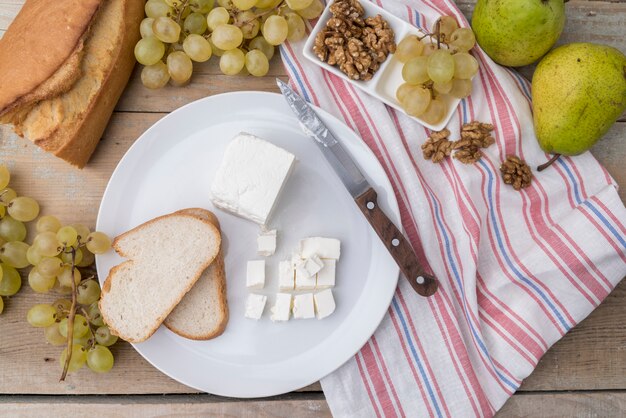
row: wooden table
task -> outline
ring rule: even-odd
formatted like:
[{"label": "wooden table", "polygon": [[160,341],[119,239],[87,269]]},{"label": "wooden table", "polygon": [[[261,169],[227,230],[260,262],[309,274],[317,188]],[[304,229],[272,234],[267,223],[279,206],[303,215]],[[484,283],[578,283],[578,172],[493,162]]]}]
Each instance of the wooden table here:
[{"label": "wooden table", "polygon": [[[239,400],[198,393],[160,373],[135,352],[129,344],[119,343],[112,347],[117,364],[109,374],[97,375],[85,369],[71,375],[66,382],[59,383],[58,348],[46,345],[41,330],[29,327],[25,319],[27,309],[35,303],[51,302],[55,296],[34,294],[26,284],[17,295],[5,301],[5,311],[0,317],[0,415],[70,416],[79,415],[206,415],[314,417],[331,415],[318,383],[292,393],[267,399]],[[119,160],[136,138],[150,126],[169,112],[189,102],[209,95],[236,90],[277,91],[273,78],[286,76],[280,60],[276,57],[267,76],[262,78],[224,76],[219,73],[215,60],[197,67],[191,84],[184,88],[167,88],[153,92],[143,88],[136,71],[89,166],[82,171],[72,168],[14,135],[5,127],[0,127],[0,160],[8,164],[13,174],[12,184],[21,194],[34,197],[41,203],[43,212],[60,216],[62,220],[94,226],[101,197],[110,175]],[[498,416],[625,416],[626,410],[626,281],[621,283],[602,305],[547,353],[535,371],[503,408]],[[572,0],[567,5],[567,24],[560,42],[589,41],[609,44],[626,52],[626,1],[607,2]],[[626,116],[622,118],[592,151],[619,183],[626,186]],[[24,0],[0,0],[0,35],[20,9]],[[472,15],[474,0],[458,2],[465,15]],[[524,76],[531,77],[533,69],[525,67]],[[619,194],[626,201],[626,187]]]}]

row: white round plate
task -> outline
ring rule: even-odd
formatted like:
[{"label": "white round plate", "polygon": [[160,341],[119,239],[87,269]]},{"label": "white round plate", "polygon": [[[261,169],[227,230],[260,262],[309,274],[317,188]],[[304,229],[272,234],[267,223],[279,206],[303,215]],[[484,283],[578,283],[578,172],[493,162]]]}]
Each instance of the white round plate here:
[{"label": "white round plate", "polygon": [[[313,141],[304,135],[294,116],[281,95],[261,92],[239,92],[208,97],[185,106],[166,116],[145,132],[133,145],[119,163],[106,188],[98,215],[97,230],[116,236],[155,217],[188,207],[201,207],[214,211],[221,223],[225,256],[230,320],[223,335],[208,341],[192,341],[176,335],[163,326],[145,342],[134,345],[135,349],[154,366],[169,376],[198,390],[229,397],[260,397],[285,393],[313,383],[338,368],[359,350],[374,332],[388,308],[397,284],[399,269],[362,215],[350,196]],[[259,293],[267,294],[268,300],[262,319],[256,321],[244,318],[245,300],[249,293],[245,285],[246,261],[260,258],[256,253],[257,225],[214,208],[209,199],[210,186],[228,141],[240,131],[252,133],[292,152],[299,160],[280,197],[269,226],[278,230],[278,247],[275,255],[266,259],[266,286]],[[336,311],[325,319],[293,320],[283,323],[273,323],[268,315],[277,291],[278,262],[288,257],[301,239],[309,236],[335,237],[341,240],[342,253],[337,265],[336,286],[333,291],[337,306]],[[378,193],[381,206],[395,223],[399,225],[399,211],[389,180],[373,154],[353,131],[323,110],[315,110],[356,160]],[[97,258],[97,269],[102,284],[111,268],[123,260],[111,251]]]}]

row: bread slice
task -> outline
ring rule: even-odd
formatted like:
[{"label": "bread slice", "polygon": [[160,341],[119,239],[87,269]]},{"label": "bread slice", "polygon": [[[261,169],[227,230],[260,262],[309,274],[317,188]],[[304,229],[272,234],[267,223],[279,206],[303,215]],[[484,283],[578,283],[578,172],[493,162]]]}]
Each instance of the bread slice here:
[{"label": "bread slice", "polygon": [[[205,270],[200,278],[165,320],[164,325],[173,332],[183,337],[196,340],[206,340],[214,338],[222,334],[226,327],[229,317],[226,292],[226,281],[224,261],[221,249],[212,264]],[[219,222],[213,213],[204,209],[194,208],[182,210],[178,212],[200,217],[202,219],[207,220],[219,228]]]},{"label": "bread slice", "polygon": [[[13,92],[5,98],[7,113],[0,117],[0,122],[13,124],[16,134],[26,137],[45,150],[81,168],[85,165],[97,146],[115,106],[128,80],[135,62],[133,49],[140,36],[138,28],[144,14],[143,2],[134,0],[112,0],[102,1],[93,20],[87,13],[78,14],[71,11],[67,17],[56,16],[57,12],[82,1],[72,0],[57,0],[51,3],[38,0],[28,0],[25,9],[26,17],[18,15],[16,21],[30,20],[35,15],[31,3],[44,4],[55,12],[56,19],[44,19],[50,27],[61,27],[60,22],[78,21],[77,27],[68,26],[75,38],[81,33],[75,46],[70,41],[64,42],[61,50],[53,49],[54,65],[49,65],[46,74],[56,65],[57,69],[44,80],[39,73],[35,81],[28,82],[33,64],[32,59],[22,63],[14,63],[14,67],[26,81],[29,87],[39,81],[38,87],[30,90],[22,88],[19,93]],[[47,36],[54,40],[60,36],[57,29],[49,34],[38,30],[30,39],[31,45],[39,42],[48,43]],[[12,25],[4,37],[18,38],[28,31],[22,25]],[[3,41],[0,45],[0,61],[9,48]],[[48,55],[44,53],[37,56],[39,60]],[[0,66],[0,80],[5,76]],[[37,51],[27,50],[27,55]],[[78,76],[72,68],[79,69]],[[89,4],[100,2],[89,0]],[[58,62],[64,58],[59,68]],[[22,47],[30,48],[30,44]]]},{"label": "bread slice", "polygon": [[129,342],[142,342],[151,336],[196,282],[219,253],[221,242],[219,230],[210,222],[199,217],[181,213],[171,213],[151,220],[115,238],[113,248],[122,256],[129,259],[111,269],[102,289],[102,295],[99,306],[104,320],[114,334]]}]

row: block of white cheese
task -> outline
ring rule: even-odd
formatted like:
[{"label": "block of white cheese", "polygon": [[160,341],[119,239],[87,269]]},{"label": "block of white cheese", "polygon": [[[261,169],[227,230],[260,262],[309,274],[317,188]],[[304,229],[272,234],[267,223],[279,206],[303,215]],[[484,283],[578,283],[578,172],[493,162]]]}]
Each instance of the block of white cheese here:
[{"label": "block of white cheese", "polygon": [[299,263],[295,264],[295,290],[311,290],[315,289],[316,283],[316,274],[310,275],[303,266],[306,260],[301,260]]},{"label": "block of white cheese", "polygon": [[290,260],[288,260],[279,262],[279,287],[278,285],[280,291],[294,291],[295,281],[294,270],[292,264]]},{"label": "block of white cheese", "polygon": [[332,259],[324,259],[322,268],[317,274],[317,281],[316,288],[321,289],[329,288],[335,286],[336,260]]},{"label": "block of white cheese", "polygon": [[265,282],[265,260],[252,260],[247,262],[246,287],[252,289],[263,289]]},{"label": "block of white cheese", "polygon": [[314,297],[316,313],[318,319],[322,319],[330,315],[334,312],[336,307],[333,295],[331,289],[326,289],[319,292],[315,293]]},{"label": "block of white cheese", "polygon": [[334,238],[316,237],[311,237],[300,240],[299,256],[304,259],[316,255],[323,259],[333,259],[338,260],[340,257],[340,241]]},{"label": "block of white cheese", "polygon": [[309,319],[315,317],[314,298],[312,293],[308,293],[304,294],[299,294],[294,296],[293,307],[293,315],[294,319]]},{"label": "block of white cheese", "polygon": [[267,300],[267,296],[258,294],[250,293],[246,301],[245,314],[246,318],[257,320],[261,318]]},{"label": "block of white cheese", "polygon": [[231,140],[227,147],[211,187],[211,201],[218,207],[262,225],[266,224],[270,217],[279,195],[284,186],[296,160],[294,155],[279,147],[250,134],[240,133]]},{"label": "block of white cheese", "polygon": [[274,254],[276,249],[277,237],[277,230],[271,230],[269,231],[265,231],[260,233],[257,238],[257,251],[260,256],[270,256]]},{"label": "block of white cheese", "polygon": [[323,268],[324,264],[320,257],[315,254],[305,259],[297,261],[295,267],[298,272],[303,276],[313,277]]},{"label": "block of white cheese", "polygon": [[290,317],[291,309],[292,295],[287,293],[277,293],[275,303],[271,310],[271,321],[288,321]]}]

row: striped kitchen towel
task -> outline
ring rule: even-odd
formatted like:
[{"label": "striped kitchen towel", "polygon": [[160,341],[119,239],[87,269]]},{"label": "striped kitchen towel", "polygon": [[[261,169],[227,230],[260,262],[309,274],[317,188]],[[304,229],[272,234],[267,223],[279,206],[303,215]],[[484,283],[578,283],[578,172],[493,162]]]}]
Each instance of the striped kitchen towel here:
[{"label": "striped kitchen towel", "polygon": [[[465,165],[450,157],[440,164],[424,160],[420,147],[429,133],[423,126],[304,59],[301,54],[302,42],[284,45],[281,53],[293,87],[309,101],[330,112],[358,133],[379,159],[391,181],[401,209],[402,226],[422,260],[441,280],[439,293],[430,298],[419,297],[402,278],[391,305],[378,330],[356,356],[321,382],[332,412],[336,417],[425,416],[449,417],[492,416],[518,388],[524,378],[531,373],[546,350],[598,306],[626,273],[626,210],[618,197],[616,183],[589,152],[573,158],[560,158],[555,165],[535,176],[531,186],[518,192],[501,181],[499,168],[506,155],[515,154],[526,160],[533,168],[547,159],[534,138],[529,83],[515,72],[497,65],[478,47],[472,52],[481,64],[472,96],[462,101],[448,127],[454,135],[463,123],[475,120],[494,123],[496,144],[485,150],[485,156],[475,164]],[[464,27],[469,24],[451,0],[376,0],[385,9],[421,28],[429,28],[439,15],[453,15]]]}]

